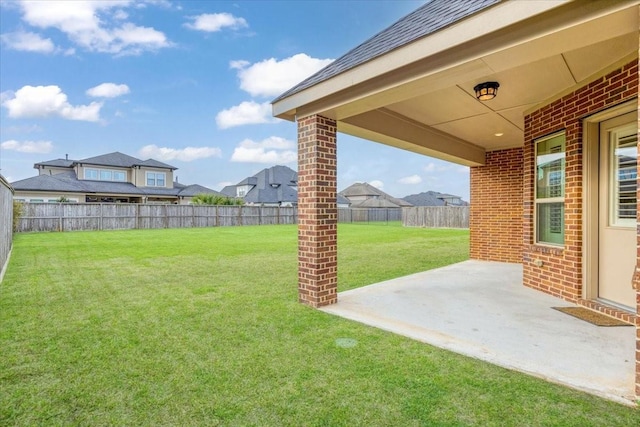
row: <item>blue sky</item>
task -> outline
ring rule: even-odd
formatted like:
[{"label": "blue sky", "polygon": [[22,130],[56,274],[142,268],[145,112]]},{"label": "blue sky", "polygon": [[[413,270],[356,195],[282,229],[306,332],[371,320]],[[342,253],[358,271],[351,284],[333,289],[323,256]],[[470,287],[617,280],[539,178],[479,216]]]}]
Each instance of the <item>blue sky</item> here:
[{"label": "blue sky", "polygon": [[[218,190],[272,165],[283,164],[296,169],[296,124],[271,118],[269,103],[278,95],[421,5],[424,1],[164,1],[21,1],[0,1],[0,173],[11,182],[36,175],[33,163],[58,158],[80,159],[117,151],[143,159],[152,158],[174,165],[180,183],[199,184]],[[338,135],[338,191],[355,182],[368,182],[396,197],[432,190],[460,195],[468,201],[469,191],[468,168],[341,134]]]}]

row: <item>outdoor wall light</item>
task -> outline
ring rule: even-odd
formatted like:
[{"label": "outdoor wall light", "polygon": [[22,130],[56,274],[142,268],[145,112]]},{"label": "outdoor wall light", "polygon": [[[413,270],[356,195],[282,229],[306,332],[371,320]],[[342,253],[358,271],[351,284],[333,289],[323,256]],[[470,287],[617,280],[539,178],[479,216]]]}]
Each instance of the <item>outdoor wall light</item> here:
[{"label": "outdoor wall light", "polygon": [[485,101],[490,100],[496,97],[498,88],[500,86],[498,82],[485,82],[479,84],[474,87],[474,89],[477,99],[481,101]]}]

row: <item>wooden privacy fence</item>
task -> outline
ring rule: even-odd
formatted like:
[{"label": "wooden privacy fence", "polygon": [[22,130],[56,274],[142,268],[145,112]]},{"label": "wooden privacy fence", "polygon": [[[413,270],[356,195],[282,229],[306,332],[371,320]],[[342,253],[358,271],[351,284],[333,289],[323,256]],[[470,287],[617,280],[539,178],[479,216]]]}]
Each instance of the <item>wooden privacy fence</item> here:
[{"label": "wooden privacy fence", "polygon": [[1,281],[5,270],[12,247],[13,229],[13,191],[9,183],[0,174],[0,279]]},{"label": "wooden privacy fence", "polygon": [[338,208],[338,222],[344,223],[365,222],[378,222],[401,221],[402,217],[402,208]]},{"label": "wooden privacy fence", "polygon": [[297,224],[297,207],[233,206],[178,205],[98,203],[24,203],[23,212],[17,228],[21,232],[136,229],[177,228],[255,225]]},{"label": "wooden privacy fence", "polygon": [[410,227],[448,228],[469,228],[469,206],[417,206],[413,207],[403,208],[402,213],[402,220],[403,226]]}]

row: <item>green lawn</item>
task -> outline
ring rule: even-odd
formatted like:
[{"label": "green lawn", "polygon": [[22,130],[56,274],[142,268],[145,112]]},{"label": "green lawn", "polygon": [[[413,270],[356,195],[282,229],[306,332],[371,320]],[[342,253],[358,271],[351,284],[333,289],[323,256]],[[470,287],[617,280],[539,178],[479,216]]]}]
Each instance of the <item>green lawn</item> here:
[{"label": "green lawn", "polygon": [[[49,426],[253,426],[510,426],[640,426],[640,411],[313,310],[296,302],[296,229],[293,225],[252,227],[31,234],[17,234],[10,267],[0,288],[0,425]],[[468,231],[455,230],[406,229],[396,224],[384,225],[339,225],[339,282],[343,290],[467,259]],[[345,338],[355,346],[341,346]]]}]

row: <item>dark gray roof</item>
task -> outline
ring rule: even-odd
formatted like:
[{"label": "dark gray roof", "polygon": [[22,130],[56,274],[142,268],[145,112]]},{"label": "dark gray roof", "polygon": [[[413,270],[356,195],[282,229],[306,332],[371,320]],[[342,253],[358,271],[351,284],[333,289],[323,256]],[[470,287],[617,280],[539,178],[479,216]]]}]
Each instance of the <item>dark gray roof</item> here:
[{"label": "dark gray roof", "polygon": [[297,184],[298,176],[297,172],[286,166],[277,165],[270,168],[264,169],[252,177],[256,179],[255,187],[250,190],[243,198],[246,203],[254,203],[258,204],[267,203],[297,203],[297,192],[296,188]]},{"label": "dark gray roof", "polygon": [[222,196],[223,194],[214,190],[208,188],[197,184],[186,186],[181,188],[178,194],[180,196],[188,197],[192,197],[201,194],[212,194]]},{"label": "dark gray roof", "polygon": [[34,164],[34,167],[41,166],[62,167],[67,168],[72,166],[75,161],[74,160],[64,159],[53,159],[55,160],[51,160],[37,163]]},{"label": "dark gray roof", "polygon": [[[445,204],[444,198],[461,198],[458,196],[441,193],[433,191],[421,192],[423,193],[414,194],[404,197],[403,200],[411,203],[416,206],[444,206]],[[461,206],[467,205],[468,203],[461,200]]]},{"label": "dark gray roof", "polygon": [[363,183],[355,183],[341,191],[338,193],[348,198],[351,197],[368,197],[372,199],[378,198],[379,199],[385,199],[390,201],[397,206],[411,206],[413,205],[405,200],[396,198],[373,186],[365,182]]},{"label": "dark gray roof", "polygon": [[370,198],[359,202],[353,203],[350,207],[357,208],[400,208],[401,206],[395,203],[388,199],[380,198]]},{"label": "dark gray roof", "polygon": [[15,190],[22,191],[33,191],[54,192],[77,193],[122,194],[157,196],[176,196],[192,197],[198,194],[215,194],[220,195],[221,193],[200,185],[186,185],[174,183],[175,187],[171,188],[137,187],[130,183],[120,182],[85,180],[78,180],[74,171],[70,171],[59,174],[51,175],[40,175],[11,183]]},{"label": "dark gray roof", "polygon": [[343,204],[350,205],[351,203],[351,201],[349,199],[342,195],[338,193],[337,196],[337,203],[339,204]]},{"label": "dark gray roof", "polygon": [[75,161],[75,163],[105,166],[129,168],[135,166],[143,166],[170,169],[174,170],[178,168],[153,159],[143,160],[118,152],[111,153]]},{"label": "dark gray roof", "polygon": [[497,3],[502,0],[432,0],[422,6],[350,51],[313,75],[287,91],[272,102],[276,102],[362,64],[403,46],[434,33],[467,17]]},{"label": "dark gray roof", "polygon": [[153,159],[148,159],[146,160],[141,162],[135,165],[159,168],[165,168],[175,170],[178,168],[167,164]]}]

